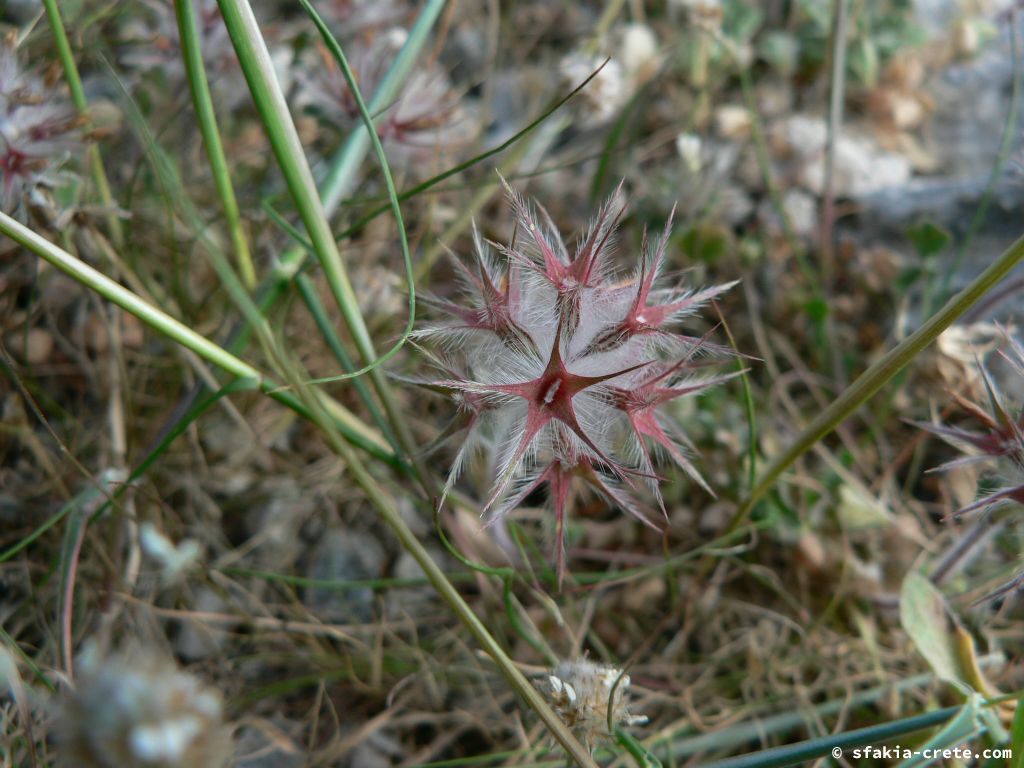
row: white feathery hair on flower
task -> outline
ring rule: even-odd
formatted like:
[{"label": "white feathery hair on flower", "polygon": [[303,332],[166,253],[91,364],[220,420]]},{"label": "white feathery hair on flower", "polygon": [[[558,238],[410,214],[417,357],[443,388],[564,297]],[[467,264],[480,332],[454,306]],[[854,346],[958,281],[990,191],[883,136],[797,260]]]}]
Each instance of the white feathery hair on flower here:
[{"label": "white feathery hair on flower", "polygon": [[695,291],[660,285],[672,223],[671,214],[660,238],[652,241],[644,234],[642,252],[632,275],[620,276],[611,261],[618,226],[625,209],[621,184],[600,209],[571,255],[546,209],[532,204],[505,182],[506,193],[517,220],[517,239],[506,246],[486,241],[474,227],[471,263],[452,258],[464,295],[463,303],[430,295],[423,300],[442,318],[415,333],[418,341],[431,344],[442,353],[431,358],[443,376],[426,384],[455,398],[460,413],[448,434],[467,429],[446,483],[446,495],[473,453],[485,457],[494,480],[482,509],[490,523],[508,513],[546,482],[555,514],[558,577],[564,574],[564,528],[573,480],[580,479],[601,496],[656,529],[655,518],[644,508],[637,486],[646,486],[664,512],[655,467],[662,455],[678,465],[695,482],[711,492],[691,461],[692,447],[661,407],[678,398],[699,393],[738,374],[708,375],[703,373],[708,353],[724,358],[727,350],[678,331],[679,322],[734,285],[729,283]]}]

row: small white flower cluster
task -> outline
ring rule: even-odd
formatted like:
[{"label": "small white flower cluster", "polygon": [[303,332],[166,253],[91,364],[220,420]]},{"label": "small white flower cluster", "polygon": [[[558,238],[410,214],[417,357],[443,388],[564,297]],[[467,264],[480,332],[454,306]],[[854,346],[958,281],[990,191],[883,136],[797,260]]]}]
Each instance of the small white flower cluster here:
[{"label": "small white flower cluster", "polygon": [[59,714],[59,765],[80,768],[121,768],[128,765],[143,768],[222,768],[231,754],[230,736],[222,721],[222,703],[219,693],[203,685],[197,678],[179,671],[172,662],[155,653],[141,650],[100,658],[94,648],[80,657],[75,688],[64,697]]},{"label": "small white flower cluster", "polygon": [[547,693],[552,707],[556,713],[591,752],[598,742],[613,736],[609,729],[609,720],[612,727],[640,725],[649,721],[646,716],[629,714],[628,707],[630,677],[619,670],[609,666],[598,665],[584,659],[560,663],[548,678],[550,689]]},{"label": "small white flower cluster", "polygon": [[563,87],[574,88],[593,75],[593,79],[581,90],[579,107],[585,120],[594,125],[604,124],[612,120],[644,84],[656,74],[662,60],[657,39],[649,26],[635,23],[624,26],[614,37],[613,45],[609,45],[606,52],[598,53],[575,50],[565,55],[558,65]]},{"label": "small white flower cluster", "polygon": [[160,566],[162,582],[166,585],[173,584],[181,579],[198,562],[201,552],[200,544],[196,540],[186,539],[176,545],[153,524],[148,522],[141,524],[139,531],[140,546],[144,552]]},{"label": "small white flower cluster", "polygon": [[576,87],[593,74],[593,79],[585,86],[580,95],[583,100],[583,109],[587,119],[598,125],[609,122],[628,101],[631,95],[622,64],[616,59],[589,54],[579,51],[573,51],[565,56],[560,62],[559,69],[563,84],[569,87]]}]

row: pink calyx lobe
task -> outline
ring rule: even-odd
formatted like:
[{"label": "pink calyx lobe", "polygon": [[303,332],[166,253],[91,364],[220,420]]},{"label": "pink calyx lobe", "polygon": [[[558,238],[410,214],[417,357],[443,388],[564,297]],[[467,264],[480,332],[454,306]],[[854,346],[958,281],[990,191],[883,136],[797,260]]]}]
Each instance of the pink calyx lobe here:
[{"label": "pink calyx lobe", "polygon": [[644,444],[644,438],[648,438],[664,449],[671,457],[692,479],[713,496],[713,492],[680,448],[676,440],[671,437],[658,419],[657,409],[675,399],[700,392],[738,375],[734,373],[713,378],[674,385],[664,384],[689,363],[687,358],[674,365],[667,366],[628,388],[613,387],[612,392],[615,404],[625,414],[639,441],[648,467],[653,466],[653,462]]},{"label": "pink calyx lobe", "polygon": [[562,356],[561,343],[565,319],[564,313],[554,338],[548,361],[543,372],[536,378],[525,382],[508,384],[478,385],[480,390],[509,395],[523,399],[528,404],[524,427],[516,448],[507,465],[507,469],[485,506],[486,511],[500,498],[531,444],[543,428],[553,421],[561,422],[602,462],[620,477],[628,471],[603,451],[580,424],[573,402],[574,397],[586,389],[622,376],[649,364],[643,363],[607,374],[595,376],[578,375],[570,371]]}]

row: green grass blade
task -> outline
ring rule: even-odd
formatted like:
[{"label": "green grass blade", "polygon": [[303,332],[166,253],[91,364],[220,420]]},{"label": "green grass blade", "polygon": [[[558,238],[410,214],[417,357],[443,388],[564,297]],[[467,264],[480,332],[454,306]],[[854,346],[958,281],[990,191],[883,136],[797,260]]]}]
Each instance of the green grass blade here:
[{"label": "green grass blade", "polygon": [[[83,261],[53,244],[4,213],[0,211],[0,232],[34,253],[77,281],[133,315],[162,334],[237,378],[249,380],[251,386],[260,390],[304,416],[310,413],[294,396],[280,390],[277,384],[247,362],[232,354],[140,297]],[[402,462],[359,420],[338,407],[332,413],[338,427],[348,440],[376,458],[397,467],[403,466]]]},{"label": "green grass blade", "polygon": [[[274,338],[263,313],[250,296],[231,267],[227,258],[213,239],[209,237],[203,220],[187,193],[172,159],[159,145],[132,101],[126,98],[126,115],[143,142],[147,156],[160,182],[169,193],[167,197],[178,210],[201,242],[222,285],[247,322],[247,327],[255,330],[269,358],[285,364],[281,346]],[[354,430],[368,437],[370,433],[353,414],[339,411],[346,423],[343,434],[350,437]],[[303,407],[297,399],[288,394],[288,403],[294,406]],[[373,414],[375,407],[372,398],[368,398],[368,406]],[[362,447],[368,445],[365,441],[356,443]],[[277,395],[281,390],[272,390]]]},{"label": "green grass blade", "polygon": [[[404,202],[434,187],[441,182],[475,166],[489,158],[502,153],[512,147],[543,123],[588,85],[601,70],[600,66],[564,96],[558,99],[522,128],[506,140],[487,150],[399,193],[398,200]],[[342,239],[360,230],[377,217],[388,210],[388,204],[383,204],[368,213],[341,232]]]},{"label": "green grass blade", "polygon": [[383,174],[390,206],[396,221],[404,265],[406,284],[408,292],[408,315],[406,325],[398,341],[384,354],[370,361],[361,369],[326,380],[342,380],[360,376],[373,370],[394,356],[406,343],[414,327],[416,310],[415,283],[406,230],[392,174],[370,112],[364,101],[355,77],[341,47],[308,0],[298,0],[316,26],[323,41],[338,64],[355,100],[362,119],[369,135]]},{"label": "green grass blade", "polygon": [[[29,668],[36,680],[48,690],[51,695],[57,693],[57,688],[46,676],[32,658],[28,656],[18,643],[14,639],[1,625],[0,628],[0,641],[12,649],[22,661]],[[0,675],[0,684],[2,684],[2,675]]]},{"label": "green grass blade", "polygon": [[1010,729],[1010,747],[1012,756],[1008,763],[1009,768],[1024,768],[1024,694],[1017,701],[1014,715]]},{"label": "green grass blade", "polygon": [[727,530],[733,530],[745,520],[758,500],[762,498],[789,467],[874,395],[916,356],[1008,274],[1024,259],[1024,236],[1016,241],[987,269],[914,332],[867,369],[835,400],[807,425],[788,448],[770,464],[752,491],[737,511]]},{"label": "green grass blade", "polygon": [[[355,366],[343,345],[309,277],[304,274],[299,274],[294,281],[302,299],[315,322],[328,347],[344,370],[351,372],[355,370]],[[363,378],[355,378],[352,383],[373,420],[384,436],[396,451],[401,449],[386,418],[377,405]]]},{"label": "green grass blade", "polygon": [[[400,410],[384,374],[378,366],[376,353],[338,249],[295,126],[273,67],[272,61],[248,0],[218,0],[225,23],[266,132],[292,198],[329,285],[357,349],[362,357],[389,421],[428,496],[436,495],[435,483],[417,458],[417,451],[405,417]],[[399,232],[403,231],[399,215]]]},{"label": "green grass blade", "polygon": [[[376,371],[376,356],[350,281],[339,252],[294,123],[275,73],[270,55],[247,0],[219,0],[221,11],[264,127],[295,206],[306,230],[311,244],[356,345],[368,367],[359,373]],[[401,237],[405,238],[400,211],[397,216]],[[384,385],[377,388],[387,390],[382,376],[374,377]],[[364,119],[370,119],[360,98]],[[380,142],[373,131],[377,149]],[[352,75],[345,62],[347,74]]]},{"label": "green grass blade", "polygon": [[780,747],[766,749],[758,752],[703,764],[705,768],[778,768],[802,764],[815,759],[831,755],[839,755],[859,747],[880,745],[891,739],[945,723],[960,713],[962,707],[956,706],[937,710],[908,718]]},{"label": "green grass blade", "polygon": [[[266,345],[273,346],[271,334],[265,318],[249,295],[224,253],[208,233],[208,227],[186,190],[179,171],[173,159],[160,145],[127,90],[122,85],[124,112],[129,124],[141,143],[147,159],[170,207],[175,208],[195,236],[201,243],[223,287],[236,307]],[[116,80],[116,75],[111,68],[110,73]]]},{"label": "green grass blade", "polygon": [[[88,105],[77,66],[56,0],[43,0],[46,13],[74,106],[80,115],[86,119],[90,118]],[[99,149],[94,143],[88,150],[88,158],[92,177],[103,205],[112,210],[107,219],[110,233],[116,245],[121,245],[124,239],[123,228],[120,220],[114,210],[115,206]]]},{"label": "green grass blade", "polygon": [[[395,100],[420,55],[429,34],[446,4],[446,0],[428,0],[409,32],[408,38],[368,103],[370,114],[378,114]],[[325,209],[330,215],[337,209],[342,199],[354,185],[356,174],[370,146],[370,132],[363,128],[356,128],[340,150],[319,190]]]},{"label": "green grass blade", "polygon": [[226,351],[182,323],[142,299],[133,292],[117,283],[88,264],[50,242],[0,210],[0,232],[36,254],[78,282],[134,315],[159,332],[237,377],[254,379],[262,385],[265,379],[257,369]]},{"label": "green grass blade", "polygon": [[[428,0],[409,32],[408,38],[367,105],[371,113],[376,114],[385,108],[396,98],[405,82],[447,0]],[[361,127],[350,134],[332,161],[329,172],[318,189],[326,213],[332,216],[346,194],[354,187],[360,166],[370,146],[369,133]],[[286,251],[276,263],[271,278],[261,291],[263,308],[276,303],[285,288],[302,267],[306,255],[304,249],[296,247]],[[383,206],[381,212],[388,209]]]},{"label": "green grass blade", "polygon": [[199,130],[202,137],[224,213],[240,274],[245,285],[250,290],[255,288],[257,279],[241,218],[226,158],[221,140],[204,66],[195,11],[192,0],[174,0],[176,14],[182,48],[182,54]]},{"label": "green grass blade", "polygon": [[[301,272],[295,276],[294,281],[301,297],[325,341],[335,358],[347,373],[355,372],[355,366],[339,337],[309,277]],[[396,451],[401,449],[386,418],[377,405],[363,378],[352,378],[353,385],[368,411],[382,433]],[[278,213],[269,202],[265,200],[263,207],[272,220],[294,240],[308,252],[312,253],[312,247],[298,231]]]}]

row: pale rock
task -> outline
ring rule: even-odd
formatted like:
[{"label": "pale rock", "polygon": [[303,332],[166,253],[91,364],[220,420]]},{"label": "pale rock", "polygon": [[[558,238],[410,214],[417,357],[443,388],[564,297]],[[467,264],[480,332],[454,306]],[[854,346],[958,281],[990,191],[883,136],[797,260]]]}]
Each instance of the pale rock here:
[{"label": "pale rock", "polygon": [[619,51],[619,59],[627,76],[635,86],[644,83],[654,75],[660,63],[657,39],[649,26],[641,23],[633,23],[625,25],[621,32]]},{"label": "pale rock", "polygon": [[[315,580],[341,582],[362,581],[383,577],[385,553],[378,540],[370,534],[336,529],[325,534],[315,552],[307,570],[307,577]],[[340,589],[313,586],[305,589],[304,602],[320,619],[347,623],[366,622],[373,618],[374,590],[368,586]]]},{"label": "pale rock", "polygon": [[749,111],[745,106],[725,104],[715,109],[713,116],[713,123],[716,134],[722,138],[735,140],[749,138],[751,131],[752,123]]},{"label": "pale rock", "polygon": [[[228,627],[222,624],[215,624],[198,619],[182,619],[180,630],[174,640],[173,645],[176,655],[191,661],[203,660],[218,655],[228,639]],[[204,587],[198,593],[189,609],[197,613],[228,613],[229,607],[219,594],[208,587]]]},{"label": "pale rock", "polygon": [[[806,237],[813,234],[817,226],[817,205],[814,197],[806,191],[794,188],[786,191],[781,200],[783,210],[793,233],[800,237]],[[777,235],[782,235],[785,231],[772,199],[764,199],[759,206],[759,219],[768,232]]]},{"label": "pale rock", "polygon": [[790,189],[785,192],[782,199],[782,205],[788,219],[795,233],[801,236],[810,236],[815,230],[818,223],[817,205],[814,198],[809,194],[797,189]]},{"label": "pale rock", "polygon": [[[883,150],[869,137],[846,130],[841,132],[835,142],[833,190],[837,197],[859,198],[891,187],[901,187],[911,179],[910,162],[902,156]],[[790,158],[797,164],[796,179],[807,190],[817,195],[822,194],[824,188],[827,127],[824,119],[803,115],[795,115],[777,124],[772,134],[773,146],[782,156]]]},{"label": "pale rock", "polygon": [[681,133],[677,137],[675,142],[677,153],[682,161],[684,167],[690,175],[695,175],[700,172],[702,165],[702,142],[700,137],[692,133]]}]

